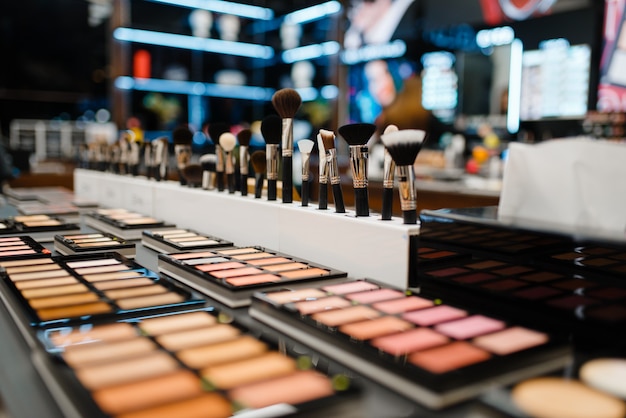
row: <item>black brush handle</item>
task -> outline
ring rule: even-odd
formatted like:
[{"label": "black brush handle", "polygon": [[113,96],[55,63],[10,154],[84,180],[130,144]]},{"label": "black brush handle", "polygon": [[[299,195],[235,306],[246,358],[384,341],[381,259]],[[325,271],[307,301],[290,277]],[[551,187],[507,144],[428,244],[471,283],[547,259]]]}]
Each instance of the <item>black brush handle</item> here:
[{"label": "black brush handle", "polygon": [[226,178],[227,186],[229,194],[234,194],[235,192],[235,177],[233,173],[228,173],[230,174],[226,174]]},{"label": "black brush handle", "polygon": [[222,171],[217,171],[216,174],[216,183],[218,191],[220,191],[220,192],[225,190],[224,176],[224,172]]},{"label": "black brush handle", "polygon": [[273,201],[277,200],[277,180],[273,179],[268,179],[268,201]]},{"label": "black brush handle", "polygon": [[402,212],[403,214],[403,223],[406,224],[417,224],[417,212],[414,208],[413,210],[406,210]]},{"label": "black brush handle", "polygon": [[318,208],[321,209],[326,210],[328,207],[328,183],[320,183],[319,186],[319,203]]},{"label": "black brush handle", "polygon": [[241,189],[241,195],[243,196],[247,196],[248,192],[248,186],[247,182],[248,176],[247,174],[242,174],[240,175]]},{"label": "black brush handle", "polygon": [[257,173],[255,176],[255,190],[254,188],[255,194],[255,198],[261,198],[265,175],[262,173]]},{"label": "black brush handle", "polygon": [[309,180],[304,180],[302,181],[301,190],[301,202],[304,207],[308,206],[309,200],[310,188],[310,184]]},{"label": "black brush handle", "polygon": [[345,206],[344,202],[342,189],[340,184],[332,184],[332,188],[334,201],[336,212],[337,213],[345,213]]},{"label": "black brush handle", "polygon": [[282,166],[283,170],[282,175],[282,199],[283,203],[292,203],[293,199],[293,161],[292,156],[282,156]]},{"label": "black brush handle", "polygon": [[394,189],[392,188],[383,188],[382,200],[382,204],[381,219],[384,220],[392,220],[393,204]]},{"label": "black brush handle", "polygon": [[355,198],[356,216],[369,216],[369,204],[368,191],[367,187],[363,188],[355,188],[354,190],[355,194]]}]

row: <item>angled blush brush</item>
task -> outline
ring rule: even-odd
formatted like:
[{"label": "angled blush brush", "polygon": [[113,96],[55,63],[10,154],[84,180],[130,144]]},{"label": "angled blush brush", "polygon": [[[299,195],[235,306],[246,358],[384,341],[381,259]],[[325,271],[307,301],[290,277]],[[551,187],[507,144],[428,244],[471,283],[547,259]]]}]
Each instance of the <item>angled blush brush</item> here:
[{"label": "angled blush brush", "polygon": [[369,206],[368,185],[367,168],[368,148],[367,143],[376,130],[376,125],[367,123],[357,123],[341,126],[338,130],[339,134],[345,139],[348,144],[350,149],[350,157],[355,197],[356,216],[369,216]]},{"label": "angled blush brush", "polygon": [[328,208],[328,163],[326,158],[326,154],[322,137],[318,132],[317,139],[319,155],[319,192],[318,209],[325,210]]},{"label": "angled blush brush", "polygon": [[295,90],[290,88],[284,88],[275,92],[272,98],[272,103],[275,109],[282,119],[282,131],[281,135],[282,143],[282,199],[283,203],[291,203],[293,200],[293,120],[302,103],[301,95]]},{"label": "angled blush brush", "polygon": [[217,123],[211,123],[208,128],[209,135],[211,139],[215,145],[215,153],[217,158],[216,163],[216,183],[218,191],[224,191],[225,187],[224,183],[225,179],[224,178],[225,164],[223,152],[222,148],[219,143],[219,139],[222,134],[229,131],[229,126],[225,123],[219,122]]},{"label": "angled blush brush", "polygon": [[345,213],[345,208],[337,160],[337,155],[335,145],[335,137],[334,132],[322,129],[321,128],[319,132],[323,143],[326,155],[326,159],[328,168],[328,174],[331,184],[335,207],[337,213]]},{"label": "angled blush brush", "polygon": [[310,157],[314,144],[314,142],[308,139],[303,139],[297,142],[298,148],[301,154],[302,166],[302,174],[301,197],[301,202],[302,206],[308,206],[309,199],[310,193],[310,176],[309,172],[310,164]]},{"label": "angled blush brush", "polygon": [[247,181],[249,172],[249,163],[250,159],[249,150],[249,144],[251,139],[252,133],[250,129],[245,128],[240,131],[237,135],[237,139],[240,147],[239,150],[240,175],[241,193],[242,196],[246,196],[248,191],[247,185]]},{"label": "angled blush brush", "polygon": [[256,151],[252,153],[250,158],[252,167],[255,173],[255,180],[254,195],[256,199],[261,198],[264,180],[265,179],[267,163],[265,151]]},{"label": "angled blush brush", "polygon": [[[281,118],[277,115],[269,115],[264,118],[261,123],[261,132],[266,144],[267,173],[268,191],[268,200],[273,201],[277,199],[277,191],[278,169],[279,162],[278,155],[278,149],[281,138],[282,126]],[[285,190],[285,186],[283,184],[283,194]]]},{"label": "angled blush brush", "polygon": [[224,171],[226,176],[226,185],[230,194],[234,194],[235,190],[234,166],[233,157],[233,151],[237,143],[237,139],[231,132],[226,132],[221,134],[219,138],[219,143],[224,153],[225,167]]},{"label": "angled blush brush", "polygon": [[[394,182],[395,164],[387,148],[385,146],[383,173],[383,190],[382,199],[381,220],[392,220],[393,204]],[[382,134],[386,134],[398,131],[398,127],[395,125],[388,125]]]},{"label": "angled blush brush", "polygon": [[417,156],[422,147],[426,134],[424,130],[410,129],[406,129],[384,134],[380,138],[396,164],[396,174],[398,178],[398,183],[400,200],[404,223],[407,224],[417,224],[417,213],[416,194],[414,184],[414,163]]}]

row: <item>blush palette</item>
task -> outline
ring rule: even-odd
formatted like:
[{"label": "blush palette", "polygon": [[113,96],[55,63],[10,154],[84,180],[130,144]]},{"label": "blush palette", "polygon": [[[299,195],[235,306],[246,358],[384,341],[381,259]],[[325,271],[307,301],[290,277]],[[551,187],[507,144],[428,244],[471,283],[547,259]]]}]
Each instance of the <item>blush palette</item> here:
[{"label": "blush palette", "polygon": [[189,252],[169,254],[159,254],[158,259],[159,271],[180,281],[231,307],[239,307],[249,305],[254,291],[279,289],[285,286],[295,287],[315,285],[317,283],[332,283],[345,280],[347,273],[300,259],[255,246],[249,247],[233,247],[201,252]]},{"label": "blush palette", "polygon": [[198,233],[194,231],[186,229],[167,229],[158,231],[146,230],[142,231],[142,244],[145,246],[161,253],[170,253],[194,251],[201,251],[216,248],[233,246],[232,242],[213,236]]},{"label": "blush palette", "polygon": [[4,235],[19,236],[29,236],[39,242],[52,242],[55,234],[76,233],[80,232],[80,226],[74,223],[69,223],[60,218],[42,214],[37,215],[18,215],[14,217],[0,221],[0,225],[4,225],[4,229],[0,227],[0,236]]},{"label": "blush palette", "polygon": [[85,214],[84,218],[86,225],[90,226],[100,231],[112,234],[127,240],[137,240],[141,239],[143,230],[147,229],[154,230],[173,229],[175,226],[159,219],[136,212],[120,208],[113,208],[111,209],[101,209]]},{"label": "blush palette", "polygon": [[101,417],[229,417],[239,412],[250,413],[256,416],[280,416],[319,411],[355,391],[346,376],[329,376],[311,367],[312,361],[304,355],[294,356],[277,349],[272,343],[257,338],[226,315],[209,309],[142,317],[105,324],[55,328],[39,332],[39,336],[49,354],[47,361],[39,362],[38,370],[58,388],[55,395],[62,398],[58,403],[72,409],[78,416]]},{"label": "blush palette", "polygon": [[495,383],[506,384],[561,368],[570,361],[570,350],[561,337],[530,328],[433,298],[427,298],[402,290],[391,288],[371,280],[357,280],[336,284],[255,294],[250,310],[252,317],[307,345],[363,375],[380,383],[416,402],[433,409],[439,409],[479,395]]},{"label": "blush palette", "polygon": [[56,235],[54,239],[54,247],[57,252],[63,255],[83,254],[87,254],[113,251],[123,255],[128,258],[134,258],[136,253],[136,247],[135,243],[129,242],[124,239],[108,233],[83,233],[85,234],[65,235]]}]

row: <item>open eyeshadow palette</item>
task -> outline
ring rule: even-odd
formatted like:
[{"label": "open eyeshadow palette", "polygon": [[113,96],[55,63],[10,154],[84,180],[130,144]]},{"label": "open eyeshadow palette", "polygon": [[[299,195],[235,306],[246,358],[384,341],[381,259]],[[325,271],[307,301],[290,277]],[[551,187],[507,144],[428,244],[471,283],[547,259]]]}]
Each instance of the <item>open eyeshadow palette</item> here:
[{"label": "open eyeshadow palette", "polygon": [[216,237],[200,233],[187,229],[167,229],[165,230],[144,230],[142,233],[142,244],[145,246],[161,253],[170,253],[190,251],[200,251],[222,247],[233,246],[232,242]]},{"label": "open eyeshadow palette", "polygon": [[180,281],[231,307],[242,307],[250,304],[252,294],[257,291],[279,289],[285,286],[295,287],[312,286],[318,283],[332,283],[345,281],[347,273],[263,248],[256,246],[249,247],[233,247],[201,252],[189,252],[169,254],[159,254],[158,259],[159,271]]},{"label": "open eyeshadow palette", "polygon": [[0,237],[0,260],[15,259],[37,257],[43,254],[50,254],[50,251],[29,236],[13,236],[11,237]]},{"label": "open eyeshadow palette", "polygon": [[6,219],[0,221],[0,235],[22,236],[27,235],[39,242],[52,242],[55,234],[76,233],[80,232],[80,225],[73,223],[69,223],[60,218],[42,214],[37,215],[19,215]]},{"label": "open eyeshadow palette", "polygon": [[121,254],[128,258],[134,258],[136,254],[136,243],[125,241],[124,239],[108,233],[83,233],[85,234],[67,235],[56,235],[54,238],[54,247],[57,252],[63,255],[83,254],[87,254],[113,251]]},{"label": "open eyeshadow palette", "polygon": [[78,207],[68,202],[51,203],[39,202],[24,202],[16,205],[16,208],[21,215],[43,215],[54,216],[61,219],[69,223],[80,223],[80,212]]},{"label": "open eyeshadow palette", "polygon": [[355,392],[348,377],[343,375],[330,376],[314,369],[311,360],[305,356],[293,356],[277,349],[272,343],[258,338],[229,317],[210,308],[199,310],[140,317],[124,321],[73,327],[64,326],[39,332],[39,336],[47,351],[47,360],[38,362],[38,370],[49,386],[56,388],[56,396],[61,399],[58,403],[66,407],[68,416],[147,418],[160,417],[228,417],[241,412],[253,414],[245,416],[285,416],[327,408]]},{"label": "open eyeshadow palette", "polygon": [[[445,291],[448,297],[497,310],[510,317],[572,331],[578,335],[599,336],[603,339],[626,339],[622,331],[626,325],[626,248],[613,243],[586,243],[573,241],[570,237],[524,230],[518,231],[500,225],[450,217],[447,212],[428,211],[421,219],[422,227],[419,235],[417,273],[411,281],[411,287],[419,287],[424,293]],[[502,242],[503,237],[525,243],[551,242],[549,246],[538,245],[533,249],[523,245],[516,253],[510,246],[505,255],[502,250],[485,251],[484,244],[468,243],[461,237],[467,237],[468,231],[490,242]]]},{"label": "open eyeshadow palette", "polygon": [[45,256],[19,260],[0,260],[0,275],[3,293],[10,306],[10,311],[17,316],[16,321],[37,328],[52,326],[56,324],[79,323],[88,319],[125,317],[140,312],[192,308],[199,305],[204,305],[206,301],[202,296],[178,283],[166,279],[117,253],[109,253],[55,257]]},{"label": "open eyeshadow palette", "polygon": [[167,223],[165,221],[157,219],[153,217],[144,215],[140,213],[119,208],[111,209],[99,209],[85,214],[84,218],[86,225],[90,226],[100,231],[109,233],[128,240],[137,240],[141,239],[143,230],[147,229],[151,230],[174,229],[175,225]]},{"label": "open eyeshadow palette", "polygon": [[559,369],[571,361],[570,350],[561,336],[526,327],[434,298],[427,298],[389,287],[375,281],[364,279],[329,285],[255,294],[250,310],[252,317],[309,346],[332,359],[428,408],[439,409],[479,395],[495,384],[506,384]]}]

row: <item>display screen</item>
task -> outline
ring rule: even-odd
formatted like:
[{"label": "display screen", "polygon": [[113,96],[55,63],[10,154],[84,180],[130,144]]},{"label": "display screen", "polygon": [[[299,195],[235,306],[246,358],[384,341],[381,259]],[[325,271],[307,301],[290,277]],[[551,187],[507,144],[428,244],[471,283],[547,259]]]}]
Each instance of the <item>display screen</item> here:
[{"label": "display screen", "polygon": [[605,5],[603,40],[603,47],[600,66],[600,80],[598,86],[598,95],[597,110],[605,112],[626,112],[626,73],[624,69],[626,65],[626,16],[625,12],[626,0],[606,0]]}]

